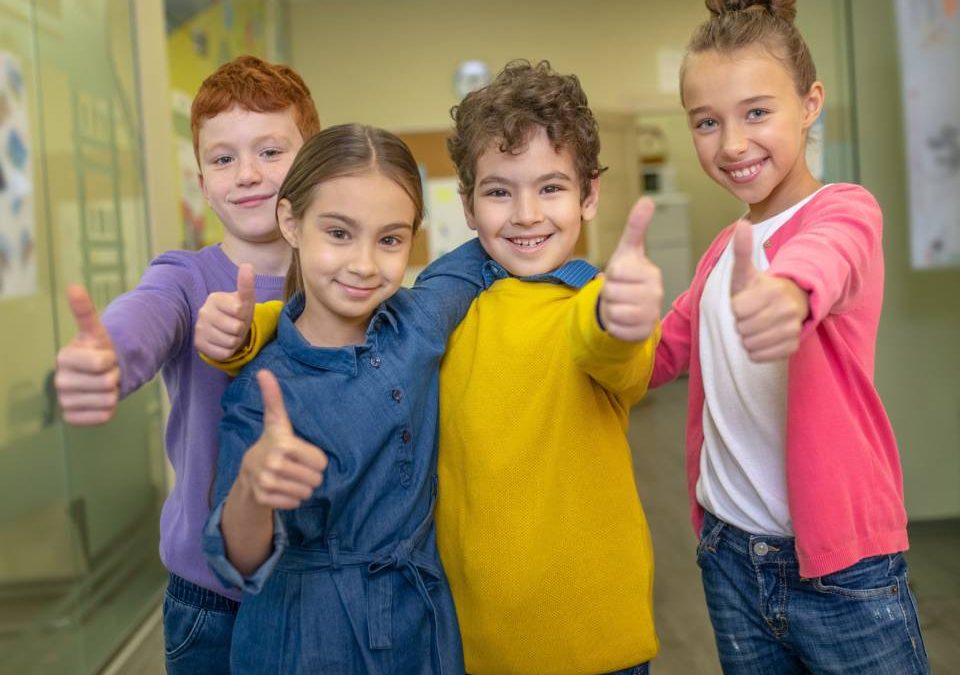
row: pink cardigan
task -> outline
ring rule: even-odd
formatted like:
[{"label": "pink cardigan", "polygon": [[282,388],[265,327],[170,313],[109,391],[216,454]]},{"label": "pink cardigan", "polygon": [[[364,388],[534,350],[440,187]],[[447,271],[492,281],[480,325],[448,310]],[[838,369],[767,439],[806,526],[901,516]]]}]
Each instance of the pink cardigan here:
[{"label": "pink cardigan", "polygon": [[[834,183],[822,190],[764,243],[770,263],[769,273],[792,280],[809,293],[810,315],[803,328],[799,350],[789,359],[787,400],[786,455],[788,502],[795,532],[801,575],[809,579],[848,567],[864,557],[901,551],[908,547],[901,470],[895,438],[873,382],[875,343],[883,296],[882,212],[872,195],[861,186]],[[703,435],[704,394],[699,351],[699,303],[708,276],[731,236],[730,226],[719,234],[699,263],[689,289],[678,298],[664,320],[650,387],[660,386],[689,370],[688,419],[686,434],[687,481],[694,527],[699,534],[703,513],[695,494]]]}]

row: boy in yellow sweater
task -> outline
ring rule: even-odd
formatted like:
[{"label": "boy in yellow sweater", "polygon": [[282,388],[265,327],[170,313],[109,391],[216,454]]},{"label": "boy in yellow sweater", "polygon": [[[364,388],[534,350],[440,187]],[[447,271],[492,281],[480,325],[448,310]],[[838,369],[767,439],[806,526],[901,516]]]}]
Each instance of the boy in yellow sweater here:
[{"label": "boy in yellow sweater", "polygon": [[[572,259],[582,224],[595,216],[599,197],[599,139],[597,125],[576,76],[555,74],[547,63],[513,62],[488,86],[467,96],[453,111],[455,129],[448,146],[458,173],[466,216],[492,260],[487,263],[488,289],[478,297],[449,341],[441,372],[439,479],[436,535],[461,625],[467,671],[474,675],[644,673],[658,649],[652,610],[653,555],[647,524],[637,495],[626,432],[630,407],[645,394],[659,335],[658,321],[662,289],[659,271],[644,255],[643,236],[653,208],[649,200],[639,201],[601,280],[592,264]],[[247,351],[231,364],[242,364],[274,330],[268,314],[258,312]]]}]

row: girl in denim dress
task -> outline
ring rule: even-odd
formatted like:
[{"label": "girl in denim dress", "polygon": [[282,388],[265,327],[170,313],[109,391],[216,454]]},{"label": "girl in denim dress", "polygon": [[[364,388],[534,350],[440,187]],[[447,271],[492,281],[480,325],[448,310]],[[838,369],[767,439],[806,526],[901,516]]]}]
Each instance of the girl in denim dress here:
[{"label": "girl in denim dress", "polygon": [[448,337],[482,287],[482,268],[487,258],[476,239],[430,265],[412,289],[401,288],[413,238],[424,213],[418,167],[405,144],[390,133],[357,124],[325,129],[303,146],[278,194],[279,228],[294,250],[277,337],[239,375],[226,392],[213,511],[204,532],[204,549],[212,568],[226,584],[244,590],[230,655],[233,672],[248,674],[462,673],[464,668],[457,621],[451,595],[437,555],[433,519],[436,486],[438,370]]}]

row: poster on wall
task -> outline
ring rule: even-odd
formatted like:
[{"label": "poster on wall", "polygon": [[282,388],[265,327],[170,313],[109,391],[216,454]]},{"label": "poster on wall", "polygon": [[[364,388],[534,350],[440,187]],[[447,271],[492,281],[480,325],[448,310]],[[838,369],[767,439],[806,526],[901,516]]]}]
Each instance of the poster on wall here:
[{"label": "poster on wall", "polygon": [[960,107],[960,13],[957,0],[897,0],[903,104],[909,181],[911,264],[916,269],[960,266],[960,118],[956,115]]},{"label": "poster on wall", "polygon": [[467,225],[458,189],[458,182],[456,178],[435,178],[425,181],[426,190],[427,214],[424,225],[428,233],[428,253],[431,261],[449,252],[476,235]]},{"label": "poster on wall", "polygon": [[24,76],[18,57],[12,53],[0,51],[0,300],[31,295],[37,291],[36,239],[32,195],[33,171]]}]

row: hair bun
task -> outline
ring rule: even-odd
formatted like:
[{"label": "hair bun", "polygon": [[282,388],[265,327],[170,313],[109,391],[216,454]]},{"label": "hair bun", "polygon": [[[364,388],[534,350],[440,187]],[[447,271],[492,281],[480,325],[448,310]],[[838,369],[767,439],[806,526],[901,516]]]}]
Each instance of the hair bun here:
[{"label": "hair bun", "polygon": [[705,0],[705,4],[708,10],[714,17],[718,17],[736,12],[760,12],[765,11],[792,24],[796,16],[796,0]]}]

